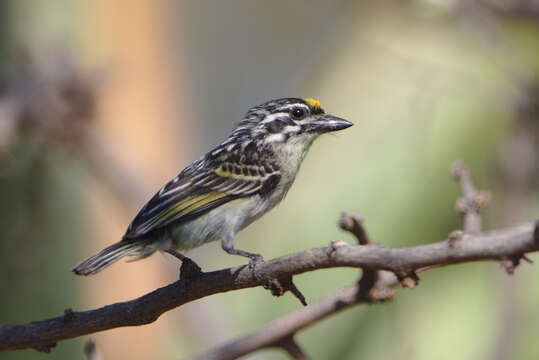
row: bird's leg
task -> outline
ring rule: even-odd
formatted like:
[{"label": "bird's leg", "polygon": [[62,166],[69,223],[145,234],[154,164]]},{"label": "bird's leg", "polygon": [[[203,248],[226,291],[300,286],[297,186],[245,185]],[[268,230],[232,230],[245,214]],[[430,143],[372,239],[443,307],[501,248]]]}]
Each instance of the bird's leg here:
[{"label": "bird's leg", "polygon": [[234,246],[234,236],[227,236],[222,239],[222,248],[228,253],[232,255],[237,255],[249,258],[250,260],[250,267],[258,263],[263,261],[262,255],[248,252],[243,250],[237,249]]},{"label": "bird's leg", "polygon": [[202,274],[202,270],[193,260],[186,256],[176,251],[171,249],[164,250],[178,259],[182,262],[180,269],[180,280],[189,279],[195,278]]},{"label": "bird's leg", "polygon": [[234,235],[228,235],[230,236],[223,237],[221,243],[222,247],[228,254],[241,256],[246,257],[250,259],[249,265],[253,271],[253,275],[255,279],[263,284],[269,280],[264,279],[259,273],[257,267],[258,264],[264,261],[262,255],[248,252],[243,250],[237,249],[234,246]]},{"label": "bird's leg", "polygon": [[180,253],[176,251],[171,249],[170,249],[165,250],[165,251],[178,259],[183,262],[187,260],[188,261],[192,261],[191,259]]}]

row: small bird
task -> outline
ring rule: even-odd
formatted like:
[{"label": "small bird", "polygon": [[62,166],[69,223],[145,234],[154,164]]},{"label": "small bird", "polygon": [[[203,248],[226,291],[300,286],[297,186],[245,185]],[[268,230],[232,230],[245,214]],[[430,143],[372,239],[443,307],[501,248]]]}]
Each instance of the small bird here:
[{"label": "small bird", "polygon": [[121,258],[129,256],[136,260],[148,257],[157,250],[168,252],[183,261],[191,260],[178,251],[186,251],[211,241],[220,240],[222,247],[227,253],[247,257],[253,262],[261,261],[263,256],[235,248],[234,241],[236,234],[278,204],[284,197],[294,181],[304,157],[314,140],[321,134],[344,129],[353,126],[351,122],[325,113],[319,102],[313,99],[283,98],[269,101],[250,109],[225,141],[188,166],[158,191],[140,211],[129,226],[122,240],[104,249],[97,254],[79,263],[73,270],[74,274],[83,275],[95,274]]}]

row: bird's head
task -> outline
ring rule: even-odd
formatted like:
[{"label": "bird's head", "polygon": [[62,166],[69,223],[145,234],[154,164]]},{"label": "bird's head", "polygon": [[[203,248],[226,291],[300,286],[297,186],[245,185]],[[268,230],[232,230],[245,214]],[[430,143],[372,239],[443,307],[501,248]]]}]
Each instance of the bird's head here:
[{"label": "bird's head", "polygon": [[275,99],[254,107],[249,110],[233,133],[233,137],[242,138],[247,137],[261,141],[266,144],[274,144],[285,143],[291,140],[303,140],[310,142],[319,135],[325,133],[344,129],[353,125],[351,122],[326,113],[322,108],[319,102],[313,99],[287,98]]}]

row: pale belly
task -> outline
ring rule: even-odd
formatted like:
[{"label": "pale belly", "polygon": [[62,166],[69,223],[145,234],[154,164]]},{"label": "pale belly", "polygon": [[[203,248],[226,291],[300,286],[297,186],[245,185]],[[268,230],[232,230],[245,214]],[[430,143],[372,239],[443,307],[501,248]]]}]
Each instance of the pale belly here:
[{"label": "pale belly", "polygon": [[260,196],[256,196],[234,200],[208,212],[195,219],[185,223],[179,224],[175,227],[171,228],[169,232],[170,240],[170,246],[178,250],[188,250],[199,246],[208,242],[220,240],[229,234],[233,236],[239,231],[244,228],[264,214],[268,209],[268,202],[263,200]]},{"label": "pale belly", "polygon": [[269,197],[263,198],[259,195],[234,200],[208,212],[193,220],[179,224],[169,230],[167,238],[164,239],[166,243],[165,248],[172,248],[180,251],[187,250],[203,245],[205,243],[220,240],[226,236],[230,236],[234,237],[241,230],[245,228],[279,203],[284,198],[293,180],[287,181],[281,183]]}]

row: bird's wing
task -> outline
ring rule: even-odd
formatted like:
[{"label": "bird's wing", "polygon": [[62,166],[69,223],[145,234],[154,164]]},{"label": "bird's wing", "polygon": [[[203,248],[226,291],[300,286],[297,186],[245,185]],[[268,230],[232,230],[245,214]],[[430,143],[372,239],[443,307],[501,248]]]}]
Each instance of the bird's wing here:
[{"label": "bird's wing", "polygon": [[204,169],[196,163],[182,171],[179,175],[164,186],[140,211],[128,228],[124,238],[133,238],[138,237],[165,226],[173,222],[179,222],[193,219],[208,211],[234,199],[249,196],[257,193],[264,195],[271,192],[277,185],[280,179],[279,171],[269,163],[259,163],[242,164],[234,162],[223,162],[208,169]]}]

